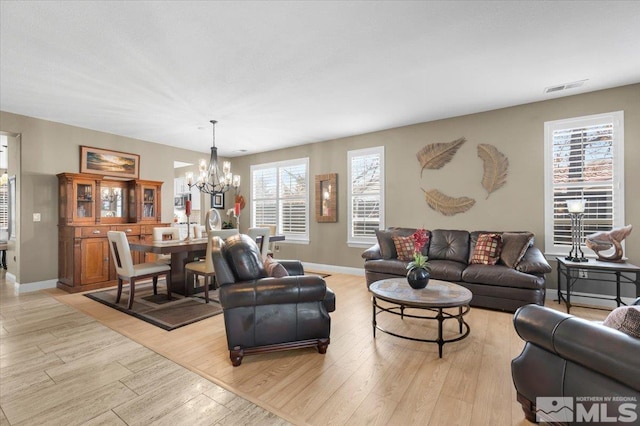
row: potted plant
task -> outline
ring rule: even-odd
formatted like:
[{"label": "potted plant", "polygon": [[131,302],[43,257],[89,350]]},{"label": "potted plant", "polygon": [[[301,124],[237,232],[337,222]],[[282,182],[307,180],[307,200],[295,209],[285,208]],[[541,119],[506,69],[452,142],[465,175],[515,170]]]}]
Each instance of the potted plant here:
[{"label": "potted plant", "polygon": [[428,240],[428,232],[424,229],[418,229],[412,236],[414,240],[414,256],[413,260],[407,264],[407,279],[411,287],[415,289],[420,289],[425,288],[428,283],[430,276],[431,267],[428,261],[428,256],[423,255],[421,251]]}]

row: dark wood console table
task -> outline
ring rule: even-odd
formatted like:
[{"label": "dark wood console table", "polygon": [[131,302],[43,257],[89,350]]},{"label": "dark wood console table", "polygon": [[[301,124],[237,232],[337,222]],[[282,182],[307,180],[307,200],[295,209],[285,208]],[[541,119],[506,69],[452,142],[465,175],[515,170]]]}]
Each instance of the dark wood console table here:
[{"label": "dark wood console table", "polygon": [[[579,279],[602,282],[614,282],[616,285],[616,298],[592,296],[582,296],[585,297],[616,301],[618,307],[623,303],[621,299],[620,291],[621,283],[626,283],[635,284],[636,288],[635,292],[636,297],[640,297],[640,267],[629,263],[604,262],[591,259],[587,262],[573,262],[560,257],[555,257],[558,263],[557,274],[558,290],[557,288],[558,302],[564,301],[567,307],[567,313],[570,313],[571,303],[571,294],[576,283]],[[615,279],[605,279],[579,278],[579,270],[591,271],[607,275],[612,275]],[[563,282],[564,281],[565,289],[563,293]],[[635,279],[630,277],[634,275]]]}]

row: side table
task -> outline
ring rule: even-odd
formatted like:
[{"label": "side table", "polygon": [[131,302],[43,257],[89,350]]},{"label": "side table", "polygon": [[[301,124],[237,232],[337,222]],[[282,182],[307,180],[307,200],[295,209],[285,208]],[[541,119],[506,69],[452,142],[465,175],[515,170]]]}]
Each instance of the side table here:
[{"label": "side table", "polygon": [[[626,283],[635,284],[636,288],[636,297],[640,297],[640,267],[626,262],[604,262],[591,259],[587,262],[573,262],[560,257],[556,257],[558,264],[557,268],[558,298],[558,302],[565,301],[567,308],[567,313],[570,313],[571,303],[571,294],[576,283],[579,279],[591,281],[606,282],[615,282],[616,286],[616,295],[615,299],[609,297],[587,296],[582,296],[593,298],[607,300],[615,300],[618,306],[625,303],[621,301],[620,290],[621,283]],[[605,279],[579,278],[579,271],[580,269],[596,272],[607,275],[612,275],[616,279]],[[563,280],[566,289],[563,294]],[[634,275],[635,279],[630,277]]]}]

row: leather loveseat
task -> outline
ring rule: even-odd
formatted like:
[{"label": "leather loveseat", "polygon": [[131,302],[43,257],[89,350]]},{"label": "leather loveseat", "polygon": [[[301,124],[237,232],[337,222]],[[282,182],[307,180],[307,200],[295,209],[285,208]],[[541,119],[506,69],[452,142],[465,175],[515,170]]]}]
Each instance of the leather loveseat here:
[{"label": "leather loveseat", "polygon": [[308,347],[316,347],[321,354],[325,354],[329,343],[331,320],[328,313],[335,310],[335,295],[322,278],[315,275],[305,275],[301,262],[294,260],[278,260],[289,275],[278,277],[268,277],[258,246],[248,235],[238,234],[223,240],[217,237],[213,241],[212,255],[223,313],[230,356],[233,366],[239,366],[244,356],[249,354]]},{"label": "leather loveseat", "polygon": [[[526,342],[521,354],[512,361],[512,376],[518,399],[528,420],[536,422],[536,412],[544,421],[554,424],[582,424],[586,418],[596,422],[605,420],[602,424],[640,424],[640,339],[620,330],[625,330],[613,321],[607,326],[609,318],[632,307],[617,308],[603,323],[583,319],[545,307],[529,305],[518,309],[514,316],[514,326],[519,336]],[[570,411],[543,405],[535,406],[539,396],[571,403]],[[636,314],[632,325],[636,337],[640,332]],[[603,402],[607,407],[591,407],[593,401],[598,405]],[[608,421],[600,417],[605,413]],[[640,298],[634,303],[640,306]],[[626,410],[622,405],[628,403]]]},{"label": "leather loveseat", "polygon": [[[494,309],[513,312],[519,307],[531,303],[543,305],[545,296],[545,274],[551,272],[551,268],[539,249],[533,245],[533,234],[524,232],[512,233],[498,233],[505,239],[501,255],[506,259],[508,255],[513,258],[508,265],[501,261],[494,265],[470,264],[479,235],[491,233],[487,231],[473,231],[436,229],[429,231],[429,241],[422,249],[422,253],[428,256],[431,267],[431,278],[452,282],[464,286],[473,293],[472,306]],[[391,228],[377,233],[378,243],[363,252],[365,274],[367,287],[377,280],[406,276],[407,261],[398,259],[392,240],[394,236],[409,236],[416,232],[416,228]],[[510,255],[515,251],[521,251],[515,257]]]}]

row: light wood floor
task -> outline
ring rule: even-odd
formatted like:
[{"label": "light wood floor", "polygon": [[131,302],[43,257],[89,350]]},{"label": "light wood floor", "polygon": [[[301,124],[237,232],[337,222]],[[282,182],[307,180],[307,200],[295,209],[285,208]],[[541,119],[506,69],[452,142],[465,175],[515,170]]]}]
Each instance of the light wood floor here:
[{"label": "light wood floor", "polygon": [[[465,340],[444,345],[443,359],[438,358],[437,345],[404,340],[378,332],[375,340],[372,336],[370,298],[363,277],[335,274],[325,279],[337,296],[337,309],[332,315],[331,343],[325,356],[308,349],[245,357],[241,367],[232,368],[228,355],[222,315],[169,332],[165,331],[88,299],[82,295],[53,290],[20,296],[21,302],[10,302],[6,313],[3,293],[2,328],[2,372],[19,383],[8,389],[3,380],[1,404],[5,417],[0,424],[34,424],[46,412],[53,423],[81,423],[74,411],[82,414],[88,397],[103,404],[82,418],[97,424],[103,415],[106,423],[115,418],[125,424],[278,424],[289,422],[299,425],[370,425],[374,424],[431,425],[526,425],[511,382],[510,361],[521,352],[523,344],[513,329],[512,314],[475,308],[466,316],[472,332]],[[435,323],[380,315],[379,323],[393,330],[433,338],[436,332]],[[574,307],[572,313],[589,319],[602,320],[608,311]],[[42,369],[23,367],[29,358],[41,357]],[[28,409],[28,404],[48,398],[56,402],[37,404],[38,410]],[[29,325],[47,320],[51,319],[48,329]],[[175,370],[192,372],[181,379],[175,378]],[[36,396],[28,396],[31,383],[38,388]],[[122,348],[124,355],[120,358],[108,355]],[[456,326],[452,321],[445,329],[452,334]],[[53,337],[67,341],[51,344]],[[251,411],[244,419],[242,408]],[[184,368],[168,363],[168,358]],[[95,320],[116,332],[101,327]],[[555,302],[550,307],[561,309]]]}]

